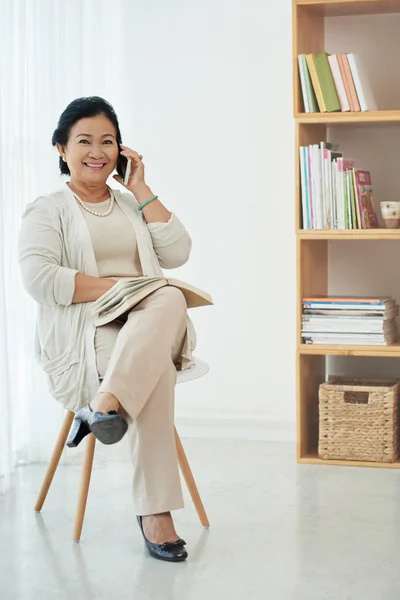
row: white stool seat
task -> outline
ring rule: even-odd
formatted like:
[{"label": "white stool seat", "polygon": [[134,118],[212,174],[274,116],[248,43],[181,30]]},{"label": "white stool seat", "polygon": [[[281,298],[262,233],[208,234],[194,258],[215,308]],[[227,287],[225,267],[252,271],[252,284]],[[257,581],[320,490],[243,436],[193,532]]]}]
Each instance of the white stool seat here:
[{"label": "white stool seat", "polygon": [[177,371],[177,384],[183,383],[197,379],[202,377],[208,373],[209,369],[209,365],[204,361],[196,357],[192,357],[193,363],[194,363],[192,367],[188,369],[181,371]]}]

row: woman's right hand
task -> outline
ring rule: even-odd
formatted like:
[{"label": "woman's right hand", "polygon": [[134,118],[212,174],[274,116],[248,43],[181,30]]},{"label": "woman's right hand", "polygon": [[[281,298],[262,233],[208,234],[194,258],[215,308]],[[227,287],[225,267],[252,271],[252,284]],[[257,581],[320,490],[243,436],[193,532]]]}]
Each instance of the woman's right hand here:
[{"label": "woman's right hand", "polygon": [[75,289],[72,302],[76,303],[93,302],[97,300],[117,283],[117,280],[106,278],[102,278],[90,276],[79,273],[77,273],[75,279]]}]

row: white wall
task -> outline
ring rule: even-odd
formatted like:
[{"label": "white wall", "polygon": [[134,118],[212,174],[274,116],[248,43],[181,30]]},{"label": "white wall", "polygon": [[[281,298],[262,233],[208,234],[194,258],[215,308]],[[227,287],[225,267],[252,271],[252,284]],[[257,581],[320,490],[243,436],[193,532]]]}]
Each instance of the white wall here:
[{"label": "white wall", "polygon": [[[227,423],[252,430],[235,433],[247,435],[293,436],[295,412],[295,249],[293,207],[293,147],[291,48],[291,2],[270,0],[205,0],[201,2],[173,0],[166,3],[154,0],[146,3],[127,2],[126,29],[115,43],[122,42],[130,59],[129,71],[111,99],[120,115],[125,142],[138,148],[144,156],[149,182],[156,192],[183,220],[193,238],[193,251],[190,263],[178,271],[180,276],[212,293],[216,307],[191,311],[198,334],[198,355],[210,362],[211,370],[207,378],[178,388],[177,422],[192,434],[199,431],[191,426],[201,424],[202,434],[222,434]],[[126,108],[124,97],[132,98],[132,107]]]},{"label": "white wall", "polygon": [[200,433],[204,434],[293,437],[295,412],[294,382],[295,376],[295,248],[293,217],[293,140],[291,66],[291,3],[255,0],[248,2],[212,0],[197,3],[176,0],[167,3],[153,2],[131,7],[132,39],[124,38],[132,58],[132,68],[126,82],[126,92],[135,98],[131,113],[123,115],[126,142],[136,144],[144,154],[150,183],[186,224],[193,238],[193,254],[189,264],[179,271],[179,275],[207,290],[214,296],[216,307],[191,311],[198,333],[198,354],[211,364],[211,372],[205,379],[178,388],[177,421],[186,434]]}]

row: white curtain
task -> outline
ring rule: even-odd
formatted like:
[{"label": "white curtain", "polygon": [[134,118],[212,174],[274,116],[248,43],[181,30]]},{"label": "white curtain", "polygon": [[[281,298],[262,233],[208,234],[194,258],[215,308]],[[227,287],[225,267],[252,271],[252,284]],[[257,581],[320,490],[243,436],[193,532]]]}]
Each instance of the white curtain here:
[{"label": "white curtain", "polygon": [[51,144],[51,138],[61,112],[71,100],[79,96],[101,95],[113,104],[120,118],[129,127],[130,112],[129,104],[133,104],[131,88],[126,85],[126,75],[132,67],[126,44],[120,42],[129,34],[130,20],[127,16],[130,2],[102,0],[71,0],[64,2],[57,0],[0,0],[0,320],[0,493],[10,487],[15,466],[29,462],[47,460],[64,414],[61,406],[49,396],[44,375],[34,360],[33,347],[36,306],[21,287],[17,261],[17,237],[23,208],[38,196],[57,189],[63,181],[58,173],[58,154]]}]

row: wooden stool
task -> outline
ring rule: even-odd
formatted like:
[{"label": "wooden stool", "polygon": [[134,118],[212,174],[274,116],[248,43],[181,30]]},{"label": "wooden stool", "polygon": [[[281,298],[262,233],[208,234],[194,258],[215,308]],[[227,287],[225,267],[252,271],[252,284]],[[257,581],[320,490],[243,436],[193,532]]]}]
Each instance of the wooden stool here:
[{"label": "wooden stool", "polygon": [[[79,493],[77,509],[73,533],[73,542],[80,541],[88,495],[92,469],[96,439],[92,433],[86,437],[86,447],[82,467],[81,483]],[[42,508],[60,460],[74,417],[74,411],[67,411],[65,418],[48,466],[35,507],[35,512],[40,512]],[[209,527],[209,522],[199,493],[187,458],[178,434],[175,427],[175,436],[179,466],[199,517],[202,526]],[[196,358],[194,365],[191,369],[177,372],[177,383],[183,383],[204,376],[209,370],[208,364]]]}]

